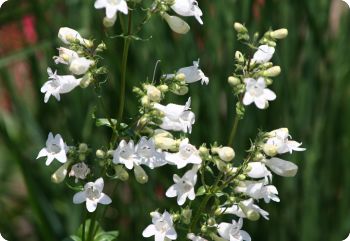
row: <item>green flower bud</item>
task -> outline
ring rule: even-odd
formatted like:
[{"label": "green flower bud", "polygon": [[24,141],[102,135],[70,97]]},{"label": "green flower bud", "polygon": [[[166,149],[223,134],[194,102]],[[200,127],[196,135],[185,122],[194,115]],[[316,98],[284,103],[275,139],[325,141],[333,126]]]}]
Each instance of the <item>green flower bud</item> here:
[{"label": "green flower bud", "polygon": [[137,183],[138,181],[140,184],[144,184],[148,182],[148,176],[141,166],[135,165],[134,166],[134,172]]},{"label": "green flower bud", "polygon": [[102,42],[97,46],[96,51],[98,52],[102,52],[107,49],[106,44],[103,42]]},{"label": "green flower bud", "polygon": [[88,148],[87,144],[85,143],[80,143],[79,146],[79,152],[83,153],[87,152]]},{"label": "green flower bud", "polygon": [[267,44],[271,47],[276,47],[277,43],[276,45],[276,42],[272,41],[267,41]]},{"label": "green flower bud", "polygon": [[244,181],[246,179],[246,175],[242,174],[238,175],[237,177],[240,181]]},{"label": "green flower bud", "polygon": [[201,230],[202,233],[206,233],[208,229],[207,228],[205,225],[202,225]]},{"label": "green flower bud", "polygon": [[219,216],[223,214],[222,210],[219,208],[217,208],[214,213],[216,216]]},{"label": "green flower bud", "polygon": [[188,93],[188,87],[183,85],[182,86],[176,85],[176,87],[170,91],[173,92],[175,94],[180,95],[184,95]]},{"label": "green flower bud", "polygon": [[263,74],[264,77],[274,77],[278,76],[281,72],[281,70],[280,66],[274,66],[264,71]]},{"label": "green flower bud", "polygon": [[244,58],[243,54],[239,51],[236,51],[235,54],[235,58],[239,63],[243,63],[244,62]]},{"label": "green flower bud", "polygon": [[272,84],[273,82],[274,81],[270,78],[265,78],[265,83],[267,86]]},{"label": "green flower bud", "polygon": [[216,222],[214,218],[209,218],[207,222],[208,225],[212,227],[213,226],[217,223]]},{"label": "green flower bud", "polygon": [[127,181],[129,179],[129,175],[127,171],[126,171],[122,165],[116,165],[114,168],[117,178],[121,180],[122,181]]},{"label": "green flower bud", "polygon": [[234,159],[235,155],[235,154],[234,150],[230,147],[221,147],[223,148],[218,148],[217,152],[221,160],[226,161],[224,162],[229,162]]},{"label": "green flower bud", "polygon": [[182,82],[184,82],[185,78],[186,78],[185,74],[181,73],[177,74],[176,73],[175,80]]},{"label": "green flower bud", "polygon": [[264,155],[263,154],[259,152],[259,153],[256,154],[253,159],[255,161],[261,161],[264,157]]},{"label": "green flower bud", "polygon": [[286,38],[288,34],[288,30],[284,28],[280,29],[279,29],[272,32],[270,34],[271,37],[277,39],[282,39]]},{"label": "green flower bud", "polygon": [[247,218],[252,221],[256,221],[260,219],[260,215],[257,211],[253,210],[248,210],[246,214]]},{"label": "green flower bud", "polygon": [[114,153],[114,150],[108,150],[107,153],[108,158],[109,157],[113,157]]},{"label": "green flower bud", "polygon": [[169,87],[166,85],[161,85],[157,87],[160,91],[164,93],[168,91]]},{"label": "green flower bud", "polygon": [[181,216],[177,213],[175,213],[171,215],[172,217],[173,222],[175,222],[181,218]]},{"label": "green flower bud", "polygon": [[148,96],[143,96],[141,99],[141,105],[144,106],[149,106],[150,105],[150,101]]},{"label": "green flower bud", "polygon": [[232,76],[229,76],[228,79],[228,83],[232,86],[234,87],[241,83],[240,79],[236,77]]},{"label": "green flower bud", "polygon": [[101,159],[104,158],[106,153],[102,150],[101,149],[97,149],[99,150],[96,150],[96,157]]},{"label": "green flower bud", "polygon": [[191,222],[192,214],[192,210],[188,208],[185,209],[184,208],[181,212],[181,215],[183,223],[188,224]]},{"label": "green flower bud", "polygon": [[208,148],[207,148],[204,146],[200,146],[199,149],[199,153],[201,157],[204,157],[204,159],[207,159],[208,155],[209,157],[209,152]]},{"label": "green flower bud", "polygon": [[53,173],[51,177],[51,181],[58,184],[59,183],[63,182],[67,174],[69,165],[71,164],[71,161],[68,161],[65,163]]},{"label": "green flower bud", "polygon": [[95,73],[100,75],[103,74],[107,74],[108,73],[108,69],[105,67],[101,67],[97,69]]},{"label": "green flower bud", "polygon": [[243,25],[241,23],[235,22],[234,25],[234,29],[239,33],[243,33],[243,34],[248,32],[247,28]]},{"label": "green flower bud", "polygon": [[83,44],[84,42],[84,46],[88,48],[92,48],[94,45],[92,40],[90,40],[84,39]]}]

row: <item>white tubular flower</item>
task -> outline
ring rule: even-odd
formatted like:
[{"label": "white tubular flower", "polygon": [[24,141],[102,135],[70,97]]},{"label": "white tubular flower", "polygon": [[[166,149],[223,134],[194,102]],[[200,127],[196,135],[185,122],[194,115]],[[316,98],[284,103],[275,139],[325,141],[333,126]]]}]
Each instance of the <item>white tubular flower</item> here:
[{"label": "white tubular flower", "polygon": [[59,63],[68,65],[69,64],[75,59],[80,57],[78,55],[75,51],[62,47],[60,47],[59,49],[58,47],[59,55],[60,56],[54,56],[53,58],[56,64],[60,64]]},{"label": "white tubular flower", "polygon": [[125,14],[128,14],[128,8],[127,4],[125,0],[96,0],[94,7],[97,9],[105,8],[106,16],[107,18],[112,19],[117,13],[119,11]]},{"label": "white tubular flower", "polygon": [[241,229],[243,225],[243,220],[241,217],[237,223],[235,220],[232,220],[232,223],[229,223],[223,222],[218,225],[218,232],[221,237],[227,240],[232,241],[251,241],[251,237],[250,236],[246,231],[242,230]]},{"label": "white tubular flower", "polygon": [[47,166],[51,164],[54,159],[58,160],[59,162],[64,163],[67,161],[67,157],[68,147],[64,141],[63,140],[60,134],[56,134],[54,138],[51,132],[48,134],[48,138],[46,142],[46,147],[41,149],[36,159],[37,159],[41,157],[47,156],[46,164]]},{"label": "white tubular flower", "polygon": [[125,140],[122,140],[119,144],[118,148],[114,151],[113,158],[113,163],[118,164],[124,164],[130,171],[134,166],[135,165],[140,165],[140,161],[137,156],[135,150],[134,143],[132,140],[127,143]]},{"label": "white tubular flower", "polygon": [[201,69],[199,69],[199,58],[198,61],[193,61],[193,66],[186,67],[182,68],[177,71],[177,74],[184,74],[185,76],[185,82],[187,83],[191,83],[196,82],[200,80],[202,85],[204,84],[208,85],[209,81],[209,78],[205,76],[205,75]]},{"label": "white tubular flower", "polygon": [[184,167],[188,164],[200,164],[202,163],[202,159],[200,158],[198,150],[193,145],[189,144],[189,142],[188,138],[186,138],[181,141],[179,148],[179,152],[175,153],[166,153],[165,157],[169,164],[176,165],[178,169],[180,169]]},{"label": "white tubular flower", "polygon": [[199,236],[196,236],[196,235],[192,233],[188,233],[187,236],[188,239],[194,241],[209,241]]},{"label": "white tubular flower", "polygon": [[192,126],[195,122],[195,114],[191,111],[189,111],[191,102],[191,98],[189,98],[185,105],[169,104],[165,106],[158,103],[154,103],[154,108],[158,109],[164,113],[163,121],[160,127],[165,130],[182,131],[186,133],[191,133],[192,129]]},{"label": "white tubular flower", "polygon": [[70,63],[69,69],[72,73],[76,75],[80,75],[85,74],[94,63],[94,61],[92,60],[90,60],[84,57],[80,57],[75,59]]},{"label": "white tubular flower", "polygon": [[177,196],[177,201],[178,205],[182,206],[185,202],[187,198],[190,200],[194,200],[195,198],[195,194],[194,187],[197,181],[197,172],[196,172],[192,170],[188,170],[181,179],[177,174],[173,174],[173,181],[176,183],[171,186],[170,186],[166,192],[166,196],[171,198]]},{"label": "white tubular flower", "polygon": [[291,162],[283,160],[279,158],[270,158],[272,159],[267,159],[265,160],[266,166],[267,166],[276,174],[285,177],[291,177],[295,176],[298,170],[298,166],[295,164]]},{"label": "white tubular flower", "polygon": [[[7,240],[3,238],[1,234],[0,235],[0,241],[7,241]],[[1,0],[0,1],[0,8],[1,6],[2,5]],[[7,0],[5,0],[5,1],[6,1]]]},{"label": "white tubular flower", "polygon": [[104,17],[103,21],[103,25],[107,28],[112,27],[115,23],[117,18],[117,14],[115,14],[112,18]]},{"label": "white tubular flower", "polygon": [[[291,153],[294,151],[304,151],[307,149],[299,147],[303,144],[292,140],[288,139],[292,137],[289,134],[289,130],[286,128],[282,128],[274,130],[268,133],[269,137],[269,138],[266,142],[263,149],[271,150],[271,147],[276,153],[281,154],[283,154],[288,152]],[[269,155],[269,152],[265,154]]]},{"label": "white tubular flower", "polygon": [[277,188],[273,185],[265,185],[265,181],[264,180],[256,182],[252,181],[249,181],[241,182],[239,186],[234,189],[238,192],[241,192],[246,194],[251,197],[257,200],[260,199],[264,199],[265,203],[269,203],[270,201],[271,200],[277,202],[281,201],[280,200],[278,196],[277,197],[278,193]]},{"label": "white tubular flower", "polygon": [[[269,213],[266,211],[260,208],[258,205],[254,204],[254,200],[251,198],[240,202],[240,204],[235,204],[231,207],[227,208],[221,208],[222,211],[224,211],[224,214],[232,214],[242,218],[247,218],[248,211],[249,212],[256,212],[261,215],[264,219],[269,220]],[[243,210],[242,208],[243,206]]]},{"label": "white tubular flower", "polygon": [[60,94],[62,94],[67,93],[71,91],[80,84],[81,79],[77,79],[72,75],[57,75],[57,72],[53,73],[51,69],[49,67],[47,70],[49,77],[49,81],[45,82],[41,89],[41,93],[45,93],[44,102],[47,103],[51,95],[53,95],[59,102],[60,100]]},{"label": "white tubular flower", "polygon": [[151,213],[152,219],[152,224],[151,224],[143,231],[142,235],[147,238],[153,236],[155,241],[164,241],[168,239],[172,240],[176,240],[177,238],[177,234],[173,226],[173,221],[171,215],[166,211],[164,211],[163,215],[158,212],[153,212]]},{"label": "white tubular flower", "polygon": [[246,85],[246,91],[243,98],[243,104],[245,105],[249,105],[254,102],[256,106],[260,109],[265,109],[268,105],[268,101],[276,100],[276,96],[274,92],[267,88],[265,82],[264,78],[260,77],[256,80],[252,78],[248,78],[244,79],[244,81]]},{"label": "white tubular flower", "polygon": [[252,60],[255,62],[260,64],[268,62],[271,60],[275,51],[275,48],[267,45],[262,45],[258,47],[258,49],[255,53]]},{"label": "white tubular flower", "polygon": [[112,201],[109,196],[103,193],[104,181],[102,178],[98,178],[95,182],[89,182],[84,186],[84,190],[75,194],[73,197],[73,202],[74,204],[78,204],[82,203],[86,201],[86,207],[89,212],[93,212],[96,210],[98,203],[106,205],[110,204]]},{"label": "white tubular flower", "polygon": [[168,24],[172,31],[173,31],[179,34],[185,34],[190,30],[190,26],[183,20],[180,18],[176,16],[171,16],[166,13],[165,12],[162,16]]},{"label": "white tubular flower", "polygon": [[201,17],[203,14],[201,10],[198,6],[198,5],[197,1],[193,0],[175,0],[174,4],[171,7],[176,13],[182,16],[194,16],[200,24],[203,24]]},{"label": "white tubular flower", "polygon": [[249,177],[258,179],[260,178],[264,178],[268,177],[268,178],[272,179],[272,175],[270,171],[266,168],[265,164],[261,162],[251,162],[247,164],[251,169],[247,174]]},{"label": "white tubular flower", "polygon": [[77,40],[82,44],[83,44],[88,40],[83,39],[79,33],[75,30],[67,27],[64,27],[60,28],[58,33],[58,37],[63,43],[68,44]]},{"label": "white tubular flower", "polygon": [[167,163],[165,159],[165,154],[156,150],[155,144],[153,140],[151,139],[147,139],[147,137],[141,137],[141,138],[138,144],[136,145],[135,150],[136,154],[139,159],[140,164],[142,164],[147,166],[152,169],[168,164]]},{"label": "white tubular flower", "polygon": [[[0,0],[0,7],[1,9],[2,5],[8,0]],[[0,241],[2,237],[1,238],[1,233],[0,236]]]},{"label": "white tubular flower", "polygon": [[71,171],[69,173],[69,177],[74,176],[75,178],[75,183],[77,183],[79,179],[84,180],[90,172],[90,168],[83,162],[79,162],[81,163],[74,164],[71,168]]}]

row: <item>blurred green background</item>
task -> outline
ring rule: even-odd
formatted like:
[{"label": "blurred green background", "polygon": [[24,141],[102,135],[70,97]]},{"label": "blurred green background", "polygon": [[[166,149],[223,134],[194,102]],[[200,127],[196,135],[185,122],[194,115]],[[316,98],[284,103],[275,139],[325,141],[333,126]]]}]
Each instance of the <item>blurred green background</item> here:
[{"label": "blurred green background", "polygon": [[[240,123],[235,148],[240,158],[249,145],[249,138],[254,138],[259,127],[265,131],[287,126],[295,140],[301,141],[308,151],[284,157],[298,164],[300,173],[293,179],[275,177],[274,182],[280,193],[281,203],[261,204],[262,208],[270,211],[270,221],[245,222],[244,229],[249,232],[253,240],[266,241],[297,241],[343,240],[350,231],[350,124],[350,87],[349,83],[350,73],[350,11],[342,0],[200,0],[199,4],[204,13],[204,25],[200,26],[193,18],[187,18],[192,30],[185,36],[173,34],[161,17],[154,17],[141,33],[144,38],[153,37],[150,41],[134,42],[131,47],[127,76],[126,117],[133,117],[136,113],[136,102],[131,90],[133,86],[152,77],[156,61],[161,60],[160,69],[165,73],[169,73],[181,67],[191,65],[193,60],[200,58],[201,68],[211,80],[209,86],[202,86],[198,83],[191,85],[192,108],[198,118],[190,139],[195,144],[217,141],[225,144],[234,113],[234,98],[227,85],[227,77],[232,73],[234,51],[244,46],[237,43],[232,25],[234,21],[245,23],[249,30],[262,32],[270,27],[274,29],[285,27],[289,30],[288,38],[280,42],[273,60],[284,70],[271,87],[277,94],[277,100],[271,103],[269,110],[261,111],[250,105],[244,120]],[[48,132],[60,133],[69,145],[85,142],[94,147],[106,146],[110,134],[107,129],[96,127],[91,119],[91,114],[96,103],[96,95],[92,89],[77,89],[63,96],[60,103],[51,98],[48,104],[44,104],[40,88],[47,79],[46,67],[55,67],[52,58],[60,44],[57,38],[58,29],[63,26],[75,28],[84,36],[106,41],[108,49],[105,60],[110,69],[112,79],[104,85],[103,97],[107,102],[108,111],[112,117],[117,113],[122,45],[121,39],[107,39],[106,35],[120,34],[120,25],[116,24],[113,30],[105,30],[102,25],[103,11],[94,10],[92,0],[8,0],[0,10],[0,232],[9,240],[62,240],[75,232],[81,221],[83,205],[72,205],[73,193],[64,184],[56,185],[50,182],[50,175],[58,168],[57,164],[46,167],[43,160],[36,160],[37,153],[44,145]],[[164,199],[164,192],[171,182],[171,177],[175,169],[167,168],[150,172],[150,182],[144,186],[132,181],[119,185],[104,224],[105,229],[120,229],[120,240],[142,240],[141,231],[150,223],[149,212],[157,208],[168,208],[176,204],[174,199]],[[187,97],[175,99],[178,104],[184,103]]]}]

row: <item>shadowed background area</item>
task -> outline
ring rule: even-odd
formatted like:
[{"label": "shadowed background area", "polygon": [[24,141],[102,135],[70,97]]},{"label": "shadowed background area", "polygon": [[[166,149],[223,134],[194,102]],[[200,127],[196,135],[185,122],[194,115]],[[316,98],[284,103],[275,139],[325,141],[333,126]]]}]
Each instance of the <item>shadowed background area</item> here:
[{"label": "shadowed background area", "polygon": [[[174,34],[159,16],[154,17],[139,35],[146,39],[152,36],[151,40],[132,42],[127,72],[126,119],[137,115],[137,105],[135,96],[131,91],[133,86],[152,78],[156,60],[162,61],[157,69],[169,74],[181,67],[188,66],[200,57],[200,67],[210,79],[209,86],[202,86],[198,83],[191,85],[192,109],[196,114],[197,121],[190,139],[195,144],[216,142],[226,143],[233,118],[235,101],[226,80],[233,70],[234,51],[244,47],[236,41],[233,26],[234,21],[245,23],[249,30],[262,32],[270,27],[274,29],[285,27],[289,30],[288,38],[279,42],[273,62],[282,67],[282,73],[271,87],[277,95],[277,100],[270,103],[268,110],[262,111],[252,106],[248,107],[245,119],[240,123],[235,143],[235,149],[239,160],[249,146],[249,138],[254,139],[258,128],[265,130],[287,127],[295,140],[301,141],[308,151],[283,157],[296,163],[299,167],[299,174],[294,178],[275,178],[274,182],[278,189],[281,203],[261,204],[262,208],[270,212],[270,221],[245,222],[244,229],[250,233],[252,240],[267,241],[296,241],[343,240],[350,231],[350,106],[350,68],[348,58],[350,54],[350,11],[345,3],[340,0],[216,0],[200,0],[199,4],[204,14],[204,25],[200,26],[194,18],[187,18],[192,30],[185,36]],[[60,133],[68,144],[88,143],[92,147],[106,146],[110,135],[109,130],[96,127],[91,117],[97,101],[93,88],[84,89],[78,88],[64,96],[59,103],[52,98],[45,105],[39,89],[48,78],[46,71],[47,66],[55,67],[51,56],[57,55],[56,48],[61,46],[56,35],[60,27],[65,26],[77,29],[83,36],[105,41],[108,49],[103,57],[110,70],[110,79],[105,83],[101,94],[107,103],[107,109],[112,117],[117,114],[122,46],[122,39],[106,37],[121,33],[119,22],[112,29],[106,30],[101,23],[105,12],[93,9],[93,0],[8,0],[0,10],[0,232],[9,240],[63,240],[76,231],[81,221],[83,205],[72,205],[73,192],[63,184],[58,185],[51,183],[50,176],[59,167],[56,163],[46,168],[43,160],[36,160],[37,153],[44,145],[48,132]],[[145,185],[137,184],[132,176],[129,182],[119,184],[111,206],[108,210],[104,228],[120,230],[120,240],[143,240],[141,232],[150,222],[149,212],[157,208],[164,209],[176,205],[175,199],[164,199],[164,192],[169,186],[174,168],[148,171],[150,182]],[[183,105],[187,97],[166,99]]]}]

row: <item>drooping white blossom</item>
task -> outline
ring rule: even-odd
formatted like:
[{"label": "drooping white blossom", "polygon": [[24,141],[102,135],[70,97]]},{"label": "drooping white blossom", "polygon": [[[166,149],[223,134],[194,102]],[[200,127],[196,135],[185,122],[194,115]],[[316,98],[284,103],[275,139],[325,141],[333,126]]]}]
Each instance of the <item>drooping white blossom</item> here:
[{"label": "drooping white blossom", "polygon": [[77,183],[79,179],[84,180],[90,172],[90,168],[83,162],[82,162],[74,164],[71,168],[71,172],[70,170],[69,175],[70,177],[73,176],[75,177],[75,182]]},{"label": "drooping white blossom", "polygon": [[291,177],[295,176],[298,170],[298,166],[295,164],[291,162],[283,160],[279,158],[275,158],[274,156],[274,158],[266,159],[265,162],[266,166],[268,166],[270,170],[274,172],[276,174],[285,177]]},{"label": "drooping white blossom", "polygon": [[168,164],[167,163],[165,159],[165,154],[160,151],[156,150],[155,144],[153,140],[154,139],[148,139],[145,137],[141,137],[140,141],[138,143],[135,148],[136,155],[139,160],[139,164],[145,165],[152,169]]},{"label": "drooping white blossom", "polygon": [[253,211],[258,213],[264,218],[267,220],[269,220],[269,213],[266,211],[262,209],[257,205],[255,204],[253,199],[251,197],[250,199],[244,200],[239,203],[239,205],[237,204],[235,204],[228,208],[221,208],[221,209],[224,213],[225,214],[232,214],[242,218],[246,218],[249,211]]},{"label": "drooping white blossom", "polygon": [[[301,148],[302,143],[299,143],[293,140],[290,140],[291,136],[289,134],[289,130],[286,128],[280,128],[275,130],[268,133],[269,138],[267,139],[266,144],[265,144],[263,149],[268,151],[264,151],[267,155],[274,154],[274,152],[279,154],[283,154],[288,152],[291,153],[294,151],[303,151],[307,150],[305,148]],[[270,153],[266,153],[266,152],[270,152]]]},{"label": "drooping white blossom", "polygon": [[232,223],[229,223],[223,222],[218,225],[218,232],[221,237],[229,241],[251,241],[251,237],[250,236],[246,231],[242,230],[241,229],[243,225],[243,220],[244,219],[240,218],[237,223],[235,220],[232,220]]},{"label": "drooping white blossom", "polygon": [[78,53],[74,51],[67,48],[61,47],[59,49],[58,47],[59,54],[58,56],[54,56],[53,58],[56,64],[60,64],[59,63],[68,65],[75,59],[79,58],[79,57]]},{"label": "drooping white blossom", "polygon": [[128,14],[128,8],[127,4],[125,0],[96,0],[94,7],[97,9],[105,8],[106,17],[109,19],[111,19],[115,17],[118,11],[119,11],[125,14]]},{"label": "drooping white blossom", "polygon": [[172,16],[166,13],[162,14],[163,19],[167,22],[171,30],[179,34],[185,34],[190,30],[190,26],[183,20],[180,18],[176,16]]},{"label": "drooping white blossom", "polygon": [[164,211],[163,215],[158,212],[153,212],[151,213],[152,219],[152,224],[146,227],[147,228],[143,231],[142,236],[147,238],[153,236],[155,241],[164,241],[168,239],[172,240],[176,240],[177,238],[177,234],[173,226],[173,221],[171,215],[166,211]]},{"label": "drooping white blossom", "polygon": [[179,146],[179,151],[176,153],[166,153],[165,157],[169,164],[176,165],[178,169],[180,169],[184,167],[188,164],[201,164],[202,160],[196,147],[190,144],[188,138],[184,138],[181,142]]},{"label": "drooping white blossom", "polygon": [[51,164],[54,159],[58,160],[59,162],[64,163],[67,161],[67,157],[68,147],[62,138],[60,134],[56,134],[54,138],[53,135],[50,131],[46,143],[46,147],[42,148],[39,153],[37,157],[37,159],[45,156],[47,157],[46,164],[47,166]]},{"label": "drooping white blossom", "polygon": [[186,67],[182,68],[177,71],[177,74],[184,74],[185,76],[185,82],[188,83],[193,83],[198,81],[201,80],[201,84],[203,85],[204,84],[208,85],[209,81],[209,78],[206,76],[205,75],[201,69],[199,69],[199,58],[198,61],[193,61],[193,65],[191,66]]},{"label": "drooping white blossom", "polygon": [[260,199],[264,199],[265,202],[268,203],[272,200],[272,201],[279,202],[280,200],[278,196],[278,192],[276,187],[273,185],[266,185],[266,181],[264,180],[260,180],[262,181],[248,181],[240,182],[239,186],[238,186],[234,189],[238,192],[242,192],[256,200]]},{"label": "drooping white blossom", "polygon": [[190,110],[191,98],[189,98],[185,105],[169,104],[165,106],[158,103],[154,103],[154,108],[155,108],[163,112],[164,116],[162,120],[162,124],[159,126],[163,129],[167,130],[180,131],[191,133],[192,129],[192,125],[194,124],[195,120],[195,114],[191,111]]},{"label": "drooping white blossom", "polygon": [[[3,238],[1,234],[0,235],[0,241],[7,241],[7,240]],[[1,4],[2,4],[0,0],[0,6],[1,8]]]},{"label": "drooping white blossom", "polygon": [[169,197],[176,197],[177,195],[177,202],[180,206],[184,204],[187,198],[190,200],[194,200],[195,198],[195,194],[194,187],[197,181],[197,172],[193,170],[188,170],[181,179],[177,174],[173,174],[173,181],[176,183],[171,186],[170,186],[166,192],[166,196]]},{"label": "drooping white blossom", "polygon": [[176,13],[182,16],[194,16],[200,24],[203,24],[201,17],[203,14],[201,10],[198,5],[198,2],[194,0],[175,0],[173,5],[171,7]]},{"label": "drooping white blossom", "polygon": [[256,80],[252,78],[248,78],[244,79],[244,81],[246,85],[246,91],[243,98],[243,104],[245,105],[249,105],[254,102],[256,106],[260,109],[265,109],[268,105],[268,101],[276,100],[276,96],[274,92],[267,88],[266,87],[265,81],[263,77],[260,77]]},{"label": "drooping white blossom", "polygon": [[124,140],[122,140],[119,144],[117,149],[114,152],[113,156],[113,160],[112,160],[114,164],[121,164],[125,165],[130,171],[134,166],[135,165],[140,165],[140,159],[137,157],[135,149],[134,143],[131,139],[128,143]]},{"label": "drooping white blossom", "polygon": [[77,40],[82,44],[84,44],[86,40],[82,38],[80,34],[75,30],[67,27],[62,27],[59,29],[58,36],[58,37],[63,43],[68,44]]},{"label": "drooping white blossom", "polygon": [[252,61],[260,64],[268,62],[271,60],[275,51],[275,48],[267,45],[262,45],[260,46],[259,46],[257,51],[254,54]]},{"label": "drooping white blossom", "polygon": [[194,241],[208,241],[208,240],[203,238],[199,236],[197,236],[193,233],[188,233],[187,236],[188,239]]},{"label": "drooping white blossom", "polygon": [[50,67],[47,70],[49,76],[49,80],[46,82],[44,84],[41,88],[41,93],[45,93],[44,102],[47,103],[51,95],[55,97],[59,102],[60,100],[60,94],[62,94],[67,93],[71,91],[80,84],[81,79],[77,79],[72,75],[57,75],[56,71],[53,73]]},{"label": "drooping white blossom", "polygon": [[93,212],[96,210],[98,203],[106,205],[110,204],[112,201],[109,196],[108,196],[102,192],[104,187],[104,182],[103,178],[99,178],[94,182],[89,182],[85,184],[84,189],[83,191],[76,193],[73,197],[73,203],[75,204],[79,204],[85,202],[86,202],[86,207],[89,212]]}]

